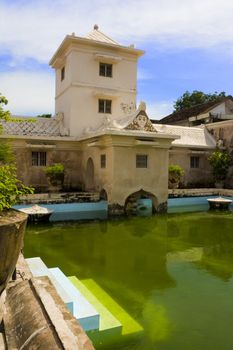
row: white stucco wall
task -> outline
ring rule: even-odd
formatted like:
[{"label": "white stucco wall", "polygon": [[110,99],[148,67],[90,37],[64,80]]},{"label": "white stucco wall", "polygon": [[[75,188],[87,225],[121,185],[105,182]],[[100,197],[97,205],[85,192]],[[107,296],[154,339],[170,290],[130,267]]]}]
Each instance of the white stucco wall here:
[{"label": "white stucco wall", "polygon": [[[122,52],[118,52],[116,48],[107,48],[105,47],[101,50],[92,45],[89,47],[80,45],[70,47],[60,67],[56,69],[56,98],[55,107],[56,113],[60,112],[64,113],[65,125],[70,131],[70,136],[80,136],[86,128],[90,127],[95,129],[100,126],[105,116],[111,119],[118,120],[126,115],[122,107],[122,103],[125,107],[136,105],[137,66],[137,55]],[[115,57],[119,59],[117,62],[108,61],[113,65],[113,77],[105,77],[99,76],[99,64],[102,60],[95,57],[100,54],[106,56]],[[98,99],[112,99],[112,113],[108,114],[98,113]],[[65,66],[65,79],[61,82],[61,68]],[[104,59],[105,63],[109,59]]]},{"label": "white stucco wall", "polygon": [[224,114],[226,113],[225,102],[223,102],[223,103],[210,110],[210,113],[217,114]]}]

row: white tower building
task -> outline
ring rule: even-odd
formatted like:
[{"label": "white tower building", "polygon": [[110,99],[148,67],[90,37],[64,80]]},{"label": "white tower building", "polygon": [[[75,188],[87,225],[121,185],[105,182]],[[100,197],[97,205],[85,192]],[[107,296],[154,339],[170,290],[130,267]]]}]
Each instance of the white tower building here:
[{"label": "white tower building", "polygon": [[56,113],[63,113],[64,117],[64,125],[69,131],[70,136],[81,136],[86,130],[91,128],[95,129],[99,127],[106,118],[111,121],[121,119],[131,113],[136,109],[137,82],[137,64],[138,58],[144,54],[144,51],[135,49],[133,45],[128,46],[123,46],[99,31],[98,26],[95,25],[93,31],[85,37],[78,37],[74,34],[66,36],[58,49],[52,58],[50,64],[56,71],[56,96],[55,109]]}]

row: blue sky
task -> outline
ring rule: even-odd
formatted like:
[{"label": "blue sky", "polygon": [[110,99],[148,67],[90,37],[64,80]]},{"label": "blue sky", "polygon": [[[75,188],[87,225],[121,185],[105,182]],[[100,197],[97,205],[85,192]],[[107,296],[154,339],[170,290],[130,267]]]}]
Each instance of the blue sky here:
[{"label": "blue sky", "polygon": [[233,8],[233,2],[229,0],[157,0],[96,0],[77,1],[71,0],[42,0],[38,1],[18,0],[0,0],[0,92],[9,99],[8,107],[12,113],[19,115],[33,115],[45,113],[54,113],[54,72],[48,65],[48,61],[66,34],[76,33],[76,35],[83,36],[92,30],[93,24],[98,23],[101,30],[119,42],[128,45],[135,42],[136,47],[144,49],[147,53],[139,60],[138,73],[138,102],[142,100],[146,101],[150,117],[157,119],[171,112],[174,101],[186,91],[201,90],[205,92],[224,91],[228,94],[233,94],[233,22],[232,18]]}]

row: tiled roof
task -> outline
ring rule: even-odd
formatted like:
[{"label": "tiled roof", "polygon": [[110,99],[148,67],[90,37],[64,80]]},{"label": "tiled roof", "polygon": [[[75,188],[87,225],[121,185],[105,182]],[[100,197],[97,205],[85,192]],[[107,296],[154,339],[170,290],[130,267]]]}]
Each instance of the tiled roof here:
[{"label": "tiled roof", "polygon": [[32,118],[22,118],[22,121],[17,122],[17,121],[13,122],[15,121],[7,122],[1,121],[1,123],[3,127],[4,134],[10,135],[14,135],[37,136],[62,136],[61,133],[62,129],[61,131],[62,124],[60,119],[58,118],[35,118],[35,122]]},{"label": "tiled roof", "polygon": [[97,25],[95,25],[93,30],[85,37],[87,38],[96,41],[98,41],[110,44],[116,45],[120,45],[120,44],[100,31],[99,30]]},{"label": "tiled roof", "polygon": [[160,132],[173,135],[177,135],[180,136],[180,139],[177,139],[172,142],[173,147],[174,146],[181,146],[204,148],[215,148],[216,146],[216,142],[213,137],[207,130],[204,126],[198,127],[188,127],[172,125],[155,124],[154,126],[157,131]]},{"label": "tiled roof", "polygon": [[164,124],[170,124],[178,122],[184,120],[188,119],[190,117],[197,116],[201,114],[207,113],[209,110],[222,103],[229,99],[233,99],[230,97],[225,97],[217,100],[204,103],[197,105],[193,107],[181,110],[182,111],[175,112],[163,118],[159,121],[159,123]]}]

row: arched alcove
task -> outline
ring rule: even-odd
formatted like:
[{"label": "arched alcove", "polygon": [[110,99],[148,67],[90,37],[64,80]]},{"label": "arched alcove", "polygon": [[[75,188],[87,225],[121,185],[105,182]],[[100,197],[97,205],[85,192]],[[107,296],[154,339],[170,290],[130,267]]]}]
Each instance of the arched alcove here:
[{"label": "arched alcove", "polygon": [[138,204],[137,204],[139,199],[150,199],[152,203],[152,211],[153,215],[156,211],[156,209],[158,204],[157,199],[152,193],[144,191],[143,189],[140,190],[131,194],[126,198],[124,208],[126,214],[136,214],[137,212],[137,208]]},{"label": "arched alcove", "polygon": [[107,193],[105,189],[102,189],[100,192],[100,199],[103,200],[108,201],[108,197]]}]

